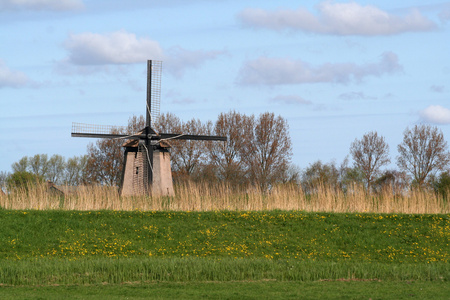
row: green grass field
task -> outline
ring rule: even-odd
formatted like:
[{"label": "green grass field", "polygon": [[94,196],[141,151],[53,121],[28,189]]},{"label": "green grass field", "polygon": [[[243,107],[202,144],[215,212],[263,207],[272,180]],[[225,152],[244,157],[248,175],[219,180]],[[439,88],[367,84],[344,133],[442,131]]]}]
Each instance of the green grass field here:
[{"label": "green grass field", "polygon": [[[30,295],[46,294],[43,298],[56,298],[70,290],[81,299],[95,299],[99,289],[102,295],[119,295],[126,290],[131,298],[147,297],[149,293],[156,297],[176,297],[177,292],[197,298],[213,294],[220,298],[282,298],[313,298],[320,291],[325,291],[322,298],[337,299],[343,295],[343,299],[400,299],[411,295],[422,300],[421,291],[425,291],[435,299],[441,299],[450,293],[448,282],[450,278],[450,215],[347,214],[313,213],[297,211],[265,211],[171,212],[77,211],[24,211],[0,210],[0,298],[11,298],[15,295],[23,298],[34,299]],[[378,289],[391,291],[376,294]],[[398,296],[388,298],[390,294]]]}]

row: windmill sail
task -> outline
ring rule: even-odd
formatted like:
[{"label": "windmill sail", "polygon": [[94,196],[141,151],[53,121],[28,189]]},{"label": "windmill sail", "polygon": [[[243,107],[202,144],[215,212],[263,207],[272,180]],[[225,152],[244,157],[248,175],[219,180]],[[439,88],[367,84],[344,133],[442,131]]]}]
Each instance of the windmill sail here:
[{"label": "windmill sail", "polygon": [[154,129],[155,129],[159,118],[160,112],[161,88],[162,62],[160,61],[148,60],[147,73],[147,125]]},{"label": "windmill sail", "polygon": [[79,123],[73,122],[72,125],[71,137],[80,137],[103,138],[123,138],[127,137],[131,139],[139,137],[133,137],[126,134],[127,127],[123,126],[102,125],[90,124]]}]

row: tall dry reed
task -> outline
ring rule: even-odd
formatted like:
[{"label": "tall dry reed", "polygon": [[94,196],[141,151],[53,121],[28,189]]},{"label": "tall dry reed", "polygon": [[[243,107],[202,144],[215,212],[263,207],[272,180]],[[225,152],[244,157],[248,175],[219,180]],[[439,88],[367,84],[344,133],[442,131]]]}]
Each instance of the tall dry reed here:
[{"label": "tall dry reed", "polygon": [[202,183],[186,183],[175,187],[176,197],[151,197],[147,196],[119,197],[117,189],[97,186],[67,187],[60,188],[67,192],[63,195],[51,191],[46,184],[39,185],[13,191],[5,195],[0,195],[0,207],[6,209],[32,209],[41,210],[52,209],[75,210],[140,210],[144,211],[157,210],[192,211],[231,210],[299,210],[319,212],[358,212],[381,213],[409,213],[419,214],[450,213],[450,203],[433,192],[418,189],[396,194],[390,189],[386,189],[376,194],[367,192],[363,187],[356,185],[349,188],[346,192],[326,185],[318,185],[306,194],[299,185],[290,184],[275,186],[268,192],[263,192],[257,187],[237,189],[226,184],[210,185]]}]

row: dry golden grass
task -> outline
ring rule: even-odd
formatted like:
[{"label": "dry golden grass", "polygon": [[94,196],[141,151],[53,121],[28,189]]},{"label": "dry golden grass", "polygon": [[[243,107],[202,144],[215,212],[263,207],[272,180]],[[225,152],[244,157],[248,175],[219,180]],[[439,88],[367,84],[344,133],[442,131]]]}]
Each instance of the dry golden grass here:
[{"label": "dry golden grass", "polygon": [[0,195],[0,207],[7,209],[34,209],[39,210],[52,209],[75,210],[144,210],[202,211],[221,210],[298,210],[324,212],[353,212],[427,214],[442,213],[450,213],[450,206],[448,201],[444,200],[433,192],[421,190],[414,190],[406,192],[401,195],[395,195],[389,189],[377,194],[369,194],[361,186],[353,186],[346,194],[341,190],[321,185],[317,186],[314,193],[307,196],[300,186],[291,184],[276,186],[267,194],[256,188],[238,190],[224,184],[212,187],[206,184],[188,183],[176,187],[176,197],[150,197],[146,196],[124,197],[119,197],[117,189],[94,186],[79,187],[75,192],[67,194],[63,197],[49,191],[47,184],[29,187],[28,192],[24,189],[13,192],[7,195]]}]

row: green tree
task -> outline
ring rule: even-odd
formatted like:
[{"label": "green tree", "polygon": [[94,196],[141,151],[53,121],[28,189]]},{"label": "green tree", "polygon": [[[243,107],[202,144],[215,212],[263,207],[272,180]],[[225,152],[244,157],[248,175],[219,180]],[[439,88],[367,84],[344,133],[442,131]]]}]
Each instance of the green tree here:
[{"label": "green tree", "polygon": [[35,185],[35,184],[44,182],[45,180],[43,177],[26,171],[19,171],[12,173],[7,179],[7,187],[10,191],[15,189],[22,188],[28,190],[29,185]]},{"label": "green tree", "polygon": [[336,188],[339,186],[339,171],[334,162],[332,162],[325,164],[318,160],[308,166],[305,170],[302,175],[302,185],[304,190],[308,193],[314,192],[316,188],[320,185],[325,185],[329,187]]},{"label": "green tree", "polygon": [[445,171],[447,172],[442,172],[437,179],[433,181],[433,187],[436,193],[441,196],[446,200],[448,200],[448,195],[450,191],[450,175],[449,171]]},{"label": "green tree", "polygon": [[68,159],[66,165],[63,177],[63,183],[69,185],[80,185],[85,183],[86,163],[87,165],[88,155],[84,155],[82,156],[77,156]]},{"label": "green tree", "polygon": [[46,174],[45,178],[50,181],[54,182],[56,184],[62,184],[64,181],[64,174],[66,167],[66,162],[64,157],[60,155],[56,154],[53,154],[48,161],[48,165]]},{"label": "green tree", "polygon": [[28,170],[29,163],[28,162],[28,158],[27,156],[23,156],[18,162],[14,162],[11,167],[12,167],[12,171],[15,173],[16,172],[24,172]]},{"label": "green tree", "polygon": [[37,154],[28,159],[28,168],[31,173],[41,177],[46,177],[48,172],[49,166],[48,154]]}]

